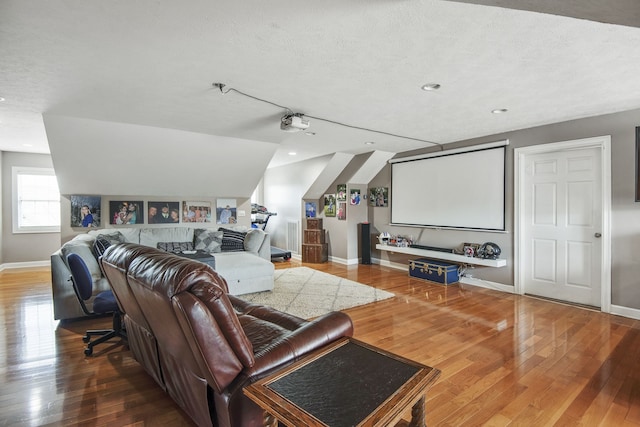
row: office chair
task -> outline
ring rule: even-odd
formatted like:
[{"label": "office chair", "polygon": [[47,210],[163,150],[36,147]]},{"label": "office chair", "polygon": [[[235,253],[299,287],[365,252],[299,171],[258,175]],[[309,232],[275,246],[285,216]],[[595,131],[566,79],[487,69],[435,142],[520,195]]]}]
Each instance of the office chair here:
[{"label": "office chair", "polygon": [[[90,316],[113,313],[113,324],[112,329],[98,330],[88,330],[83,338],[83,342],[88,343],[84,352],[86,356],[91,356],[93,352],[93,347],[99,344],[107,341],[113,338],[118,337],[126,339],[126,333],[123,328],[121,314],[115,296],[111,290],[100,292],[95,298],[93,304],[93,311],[89,310],[84,302],[93,296],[93,280],[87,266],[80,256],[74,253],[67,255],[67,260],[71,273],[71,279],[74,290],[77,296],[83,311]],[[91,336],[100,336],[91,342]]]}]

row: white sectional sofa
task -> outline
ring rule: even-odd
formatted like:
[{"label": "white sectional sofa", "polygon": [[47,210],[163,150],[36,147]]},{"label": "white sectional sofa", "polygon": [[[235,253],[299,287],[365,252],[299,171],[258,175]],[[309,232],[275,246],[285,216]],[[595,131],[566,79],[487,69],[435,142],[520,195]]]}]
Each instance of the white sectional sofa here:
[{"label": "white sectional sofa", "polygon": [[[274,267],[271,261],[270,238],[263,230],[238,228],[223,229],[186,227],[150,227],[148,228],[128,228],[93,230],[76,236],[51,255],[52,287],[55,319],[71,319],[85,316],[74,292],[70,280],[70,271],[66,262],[66,256],[70,253],[76,253],[82,257],[91,272],[94,283],[94,295],[109,288],[109,284],[102,274],[97,259],[96,240],[107,241],[113,244],[120,242],[136,243],[157,248],[166,244],[179,246],[190,242],[194,249],[200,249],[210,253],[215,257],[215,269],[227,282],[230,294],[239,295],[248,293],[273,290],[274,281]],[[92,306],[92,300],[88,300],[88,307]]]}]

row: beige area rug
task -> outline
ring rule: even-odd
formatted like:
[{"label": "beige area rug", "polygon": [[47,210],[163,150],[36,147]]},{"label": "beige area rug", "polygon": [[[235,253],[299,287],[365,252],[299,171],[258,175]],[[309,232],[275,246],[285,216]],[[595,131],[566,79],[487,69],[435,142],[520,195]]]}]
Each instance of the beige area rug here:
[{"label": "beige area rug", "polygon": [[247,301],[269,306],[281,311],[306,319],[314,318],[330,311],[337,311],[391,298],[395,295],[386,291],[306,267],[296,267],[294,268],[275,270],[275,281],[274,290],[242,295],[238,296]]}]

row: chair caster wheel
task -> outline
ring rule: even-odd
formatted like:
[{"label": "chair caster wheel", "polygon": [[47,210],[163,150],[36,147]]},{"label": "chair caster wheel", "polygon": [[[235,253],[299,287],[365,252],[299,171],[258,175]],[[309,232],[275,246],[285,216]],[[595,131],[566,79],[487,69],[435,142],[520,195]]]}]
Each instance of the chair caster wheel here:
[{"label": "chair caster wheel", "polygon": [[87,335],[86,335],[82,337],[82,339],[84,343],[88,343],[90,341],[90,337]]},{"label": "chair caster wheel", "polygon": [[93,352],[92,348],[87,348],[84,350],[84,354],[87,356],[91,356]]}]

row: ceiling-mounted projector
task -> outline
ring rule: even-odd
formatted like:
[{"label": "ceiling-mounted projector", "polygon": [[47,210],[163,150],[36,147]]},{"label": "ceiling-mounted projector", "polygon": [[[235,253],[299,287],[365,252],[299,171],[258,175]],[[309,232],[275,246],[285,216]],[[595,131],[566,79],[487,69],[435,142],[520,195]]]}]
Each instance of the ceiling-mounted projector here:
[{"label": "ceiling-mounted projector", "polygon": [[288,132],[296,132],[307,129],[310,124],[309,120],[304,119],[302,114],[290,114],[282,117],[280,126],[281,130]]}]

